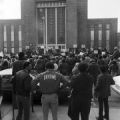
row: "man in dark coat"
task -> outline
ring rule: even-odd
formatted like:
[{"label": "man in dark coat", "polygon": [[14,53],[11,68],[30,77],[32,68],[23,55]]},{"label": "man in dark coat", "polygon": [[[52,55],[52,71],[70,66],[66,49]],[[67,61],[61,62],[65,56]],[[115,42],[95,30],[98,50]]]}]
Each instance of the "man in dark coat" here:
[{"label": "man in dark coat", "polygon": [[118,59],[120,57],[120,53],[118,48],[116,47],[115,46],[114,51],[112,55],[112,59]]},{"label": "man in dark coat", "polygon": [[25,56],[23,52],[20,52],[18,56],[19,56],[19,60],[18,60],[14,62],[12,67],[13,71],[12,75],[13,73],[13,77],[16,73],[17,71],[18,73],[18,71],[23,69],[23,65],[25,61]]},{"label": "man in dark coat", "polygon": [[[97,120],[103,120],[103,118],[106,118],[106,120],[109,120],[109,111],[108,98],[111,94],[110,89],[110,85],[116,84],[115,83],[113,80],[112,76],[108,73],[107,66],[101,66],[100,69],[101,69],[101,73],[98,77],[96,86],[95,91],[96,94],[98,98],[99,108],[99,118],[98,116]],[[104,107],[105,113],[103,117],[103,105]]]},{"label": "man in dark coat", "polygon": [[69,112],[68,115],[70,116],[71,120],[79,120],[79,113],[81,113],[81,119],[84,120],[89,120],[89,116],[91,104],[92,92],[93,80],[92,76],[87,73],[88,66],[87,63],[80,63],[78,67],[78,68],[80,72],[80,74],[76,74],[78,75],[72,77],[71,85],[72,91],[72,93],[70,103],[70,108],[68,112]]},{"label": "man in dark coat", "polygon": [[96,85],[97,77],[100,73],[100,69],[98,64],[96,63],[95,59],[92,59],[90,62],[88,69],[88,73],[93,76],[94,80],[94,85]]},{"label": "man in dark coat", "polygon": [[60,73],[66,76],[67,75],[69,75],[70,65],[67,63],[65,57],[62,61],[61,65],[60,63],[58,70],[59,68]]},{"label": "man in dark coat", "polygon": [[21,51],[18,55],[19,59],[14,62],[12,66],[12,73],[13,77],[12,82],[13,86],[12,93],[12,97],[13,111],[13,120],[14,118],[14,109],[17,108],[16,97],[15,85],[15,81],[14,77],[18,71],[22,70],[23,68],[23,67],[25,60],[25,54],[22,52]]},{"label": "man in dark coat", "polygon": [[18,112],[16,120],[22,120],[22,116],[24,112],[24,120],[30,120],[30,100],[31,84],[32,79],[29,74],[29,73],[32,68],[32,64],[31,66],[30,62],[25,62],[23,66],[23,69],[17,72],[15,76],[15,84],[16,82],[15,87],[16,95],[18,108]]}]

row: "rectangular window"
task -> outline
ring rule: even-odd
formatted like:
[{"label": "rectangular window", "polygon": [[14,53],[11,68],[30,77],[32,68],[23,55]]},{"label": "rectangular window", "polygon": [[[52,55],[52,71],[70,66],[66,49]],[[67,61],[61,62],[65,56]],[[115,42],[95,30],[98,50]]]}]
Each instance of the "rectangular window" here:
[{"label": "rectangular window", "polygon": [[4,41],[7,41],[7,28],[8,27],[4,26]]},{"label": "rectangular window", "polygon": [[7,53],[7,48],[4,48],[4,53]]},{"label": "rectangular window", "polygon": [[110,44],[109,46],[110,42],[109,44],[110,38],[110,30],[106,30],[106,47],[109,51]]},{"label": "rectangular window", "polygon": [[106,24],[106,29],[110,29],[110,24]]},{"label": "rectangular window", "polygon": [[110,46],[109,45],[109,41],[107,39],[106,44],[106,48],[108,51]]},{"label": "rectangular window", "polygon": [[99,30],[98,33],[98,40],[101,41],[102,39],[102,30]]},{"label": "rectangular window", "polygon": [[101,28],[102,28],[102,24],[98,24],[98,27]]},{"label": "rectangular window", "polygon": [[101,48],[102,46],[102,30],[99,30],[98,33],[98,45],[99,43],[98,47]]},{"label": "rectangular window", "polygon": [[[22,32],[21,25],[19,25],[18,37],[19,43],[19,49],[23,49],[22,48]],[[20,50],[18,51],[21,52]]]},{"label": "rectangular window", "polygon": [[19,47],[19,52],[22,52],[22,47]]},{"label": "rectangular window", "polygon": [[47,42],[49,44],[56,44],[55,37],[55,8],[47,8],[47,39],[48,37]]},{"label": "rectangular window", "polygon": [[63,44],[62,49],[65,49],[65,46]]},{"label": "rectangular window", "polygon": [[110,40],[110,30],[106,30],[106,40]]},{"label": "rectangular window", "polygon": [[58,44],[65,44],[65,7],[60,7],[62,8],[58,8],[57,11],[57,32]]},{"label": "rectangular window", "polygon": [[11,47],[14,48],[14,41],[11,41]]},{"label": "rectangular window", "polygon": [[53,8],[60,7],[65,7],[66,5],[66,1],[64,1],[60,0],[62,1],[57,2],[59,1],[46,1],[48,2],[41,1],[41,2],[37,4],[37,8],[45,8],[45,7],[49,8],[53,7],[51,8],[55,7]]},{"label": "rectangular window", "polygon": [[22,34],[21,25],[19,25],[18,37],[20,38],[18,38],[20,42],[21,40],[22,42]]},{"label": "rectangular window", "polygon": [[58,45],[57,44],[58,44],[57,31],[58,31],[57,28],[57,8],[55,8],[55,41],[56,43],[55,49],[58,49]]},{"label": "rectangular window", "polygon": [[4,41],[4,48],[7,48],[7,41]]},{"label": "rectangular window", "polygon": [[38,33],[38,44],[44,44],[45,42],[45,18],[46,20],[45,15],[45,8],[39,8],[41,9],[37,9],[37,25],[38,29],[37,27]]},{"label": "rectangular window", "polygon": [[22,41],[19,41],[19,47],[22,47]]},{"label": "rectangular window", "polygon": [[91,32],[91,48],[94,48],[94,29],[92,29]]},{"label": "rectangular window", "polygon": [[37,5],[37,25],[36,25],[38,32],[38,44],[41,45],[45,45],[47,50],[47,46],[49,46],[49,44],[56,45],[56,48],[58,44],[65,44],[65,39],[66,35],[65,30],[65,22],[66,24],[65,18],[66,14],[65,13],[66,1],[40,1]]},{"label": "rectangular window", "polygon": [[4,29],[4,52],[7,53],[7,28],[5,24]]},{"label": "rectangular window", "polygon": [[15,26],[11,25],[11,41],[14,41],[14,27]]},{"label": "rectangular window", "polygon": [[11,47],[14,48],[14,27],[15,26],[11,25]]},{"label": "rectangular window", "polygon": [[91,41],[94,41],[94,30],[91,30]]},{"label": "rectangular window", "polygon": [[11,48],[11,52],[14,53],[14,48]]}]

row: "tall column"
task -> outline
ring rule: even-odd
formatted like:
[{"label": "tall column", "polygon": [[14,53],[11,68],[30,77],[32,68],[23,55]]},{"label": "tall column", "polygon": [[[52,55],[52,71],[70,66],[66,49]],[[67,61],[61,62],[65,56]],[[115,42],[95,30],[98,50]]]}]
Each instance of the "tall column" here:
[{"label": "tall column", "polygon": [[0,52],[3,51],[3,30],[2,32],[3,28],[2,30],[2,25],[0,25]]},{"label": "tall column", "polygon": [[79,47],[83,46],[81,45],[86,45],[87,43],[87,26],[88,12],[87,14],[88,8],[88,0],[77,0],[77,10],[78,24],[78,42],[77,42]]},{"label": "tall column", "polygon": [[68,48],[73,48],[73,45],[76,44],[77,44],[77,35],[78,37],[77,32],[77,27],[78,29],[77,24],[77,7],[76,9],[77,4],[77,0],[67,0],[66,3],[67,1],[66,13],[66,17],[67,15],[66,20],[66,31],[67,31],[66,35],[67,41],[66,39],[67,47]]},{"label": "tall column", "polygon": [[11,25],[11,52],[14,53],[15,52],[14,49],[14,27],[15,26]]},{"label": "tall column", "polygon": [[109,44],[110,40],[110,30],[106,30],[106,49],[109,50],[110,48],[110,42]]},{"label": "tall column", "polygon": [[56,45],[57,48],[58,39],[57,38],[57,30],[58,32],[57,27],[57,8],[55,8],[55,33],[56,31],[55,35]]},{"label": "tall column", "polygon": [[48,42],[47,31],[47,7],[45,10],[45,37],[46,35],[45,40],[45,48],[47,51],[48,47],[48,44],[47,46]]},{"label": "tall column", "polygon": [[23,34],[23,39],[22,43],[23,41],[23,46],[26,47],[24,46],[29,46],[29,44],[34,43],[32,44],[36,44],[37,40],[36,32],[37,30],[35,26],[36,26],[36,4],[35,0],[21,0],[21,18],[24,25],[22,26],[24,26],[23,31],[24,29],[22,36]]},{"label": "tall column", "polygon": [[7,53],[7,26],[5,24],[4,29],[4,53]]},{"label": "tall column", "polygon": [[18,37],[19,43],[19,52],[22,52],[22,32],[21,25],[19,25]]},{"label": "tall column", "polygon": [[93,49],[94,49],[94,28],[91,28],[90,34],[91,38],[90,48]]},{"label": "tall column", "polygon": [[66,27],[67,29],[66,25],[67,27],[67,23],[66,19],[67,21],[66,17],[67,19],[66,12],[66,6],[65,8],[65,49],[67,49],[67,44],[66,46],[67,42],[67,30]]}]

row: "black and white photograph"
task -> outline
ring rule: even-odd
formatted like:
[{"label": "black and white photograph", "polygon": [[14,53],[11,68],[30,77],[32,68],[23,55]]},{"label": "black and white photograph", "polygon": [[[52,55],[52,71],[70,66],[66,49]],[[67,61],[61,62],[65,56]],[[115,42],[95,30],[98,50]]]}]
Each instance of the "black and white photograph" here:
[{"label": "black and white photograph", "polygon": [[0,0],[0,120],[119,120],[120,118],[120,0]]}]

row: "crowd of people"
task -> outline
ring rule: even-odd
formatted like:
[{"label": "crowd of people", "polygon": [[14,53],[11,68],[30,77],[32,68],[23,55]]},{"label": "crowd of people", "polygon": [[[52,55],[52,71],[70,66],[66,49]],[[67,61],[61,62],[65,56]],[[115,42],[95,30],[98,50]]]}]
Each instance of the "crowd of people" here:
[{"label": "crowd of people", "polygon": [[[13,72],[12,75],[13,92],[16,97],[18,112],[16,120],[22,120],[22,116],[24,111],[24,120],[30,120],[30,106],[31,100],[30,98],[31,92],[35,91],[38,86],[41,91],[42,95],[41,99],[43,114],[43,120],[48,120],[49,108],[52,112],[53,120],[58,120],[57,116],[58,98],[58,92],[61,87],[70,87],[70,94],[68,110],[68,116],[73,120],[79,120],[79,113],[81,113],[81,120],[89,120],[89,116],[91,105],[91,99],[98,98],[99,109],[99,113],[96,119],[98,120],[102,120],[104,119],[109,120],[109,108],[108,99],[111,94],[110,91],[110,85],[115,84],[113,77],[120,74],[120,55],[119,51],[116,47],[111,55],[108,51],[99,52],[101,51],[88,51],[82,50],[79,54],[71,53],[67,53],[63,55],[36,55],[28,57],[22,52],[19,53],[17,57],[16,56],[10,57],[5,56],[0,58],[0,69],[3,70],[12,67]],[[102,113],[104,109],[104,114]]]}]

